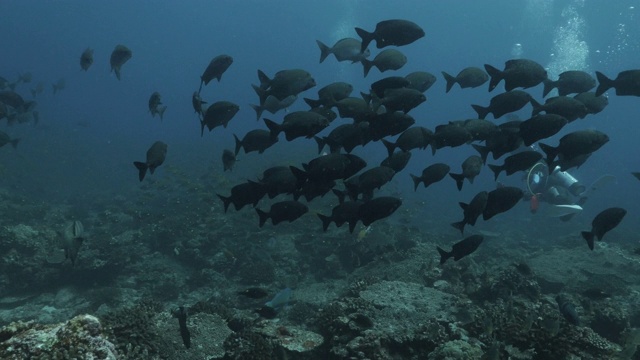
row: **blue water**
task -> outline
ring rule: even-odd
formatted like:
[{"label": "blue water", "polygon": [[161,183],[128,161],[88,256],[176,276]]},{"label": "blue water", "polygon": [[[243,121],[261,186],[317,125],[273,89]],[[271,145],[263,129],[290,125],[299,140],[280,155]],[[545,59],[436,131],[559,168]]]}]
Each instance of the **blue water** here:
[{"label": "blue water", "polygon": [[[297,165],[316,156],[316,143],[301,139],[288,143],[283,139],[264,154],[242,155],[233,173],[221,174],[220,154],[224,148],[233,148],[233,134],[242,135],[253,128],[265,128],[249,105],[258,101],[250,85],[258,83],[256,71],[260,69],[271,76],[281,69],[304,68],[312,74],[319,85],[301,95],[314,98],[318,88],[337,80],[353,83],[356,92],[366,90],[371,82],[394,73],[381,74],[375,69],[364,79],[360,64],[337,63],[332,56],[320,65],[316,38],[330,45],[342,37],[356,37],[355,25],[371,31],[378,21],[394,18],[410,19],[425,29],[426,37],[401,49],[410,60],[398,75],[420,70],[435,74],[439,81],[426,93],[428,101],[411,112],[418,124],[432,129],[448,121],[476,117],[469,104],[485,104],[499,92],[488,93],[485,87],[463,90],[457,86],[446,95],[440,70],[455,74],[464,67],[491,64],[499,68],[511,57],[530,58],[558,72],[575,68],[591,72],[599,70],[613,78],[619,71],[639,67],[640,29],[637,25],[640,1],[489,1],[434,1],[140,1],[0,1],[2,44],[0,75],[10,80],[25,72],[33,73],[32,83],[19,85],[17,91],[29,99],[28,90],[43,81],[46,92],[37,96],[40,124],[0,125],[0,129],[23,140],[16,151],[7,146],[0,149],[1,185],[18,194],[54,204],[76,198],[90,200],[93,194],[134,194],[140,186],[132,161],[144,159],[145,152],[154,141],[161,140],[169,145],[167,161],[152,177],[161,179],[171,166],[196,179],[206,176],[226,177],[233,184],[255,177],[270,165]],[[554,146],[561,135],[583,128],[594,128],[607,133],[612,140],[589,159],[588,164],[571,172],[586,185],[605,173],[616,175],[617,183],[594,195],[585,210],[584,224],[604,207],[621,206],[630,211],[620,228],[630,230],[640,219],[637,195],[640,183],[628,173],[640,170],[637,154],[639,98],[617,97],[610,92],[609,105],[602,113],[574,122],[546,142]],[[418,174],[423,168],[435,162],[447,162],[456,173],[463,159],[476,152],[468,146],[440,150],[433,158],[429,151],[415,151],[408,167],[392,185],[406,197],[404,210],[446,224],[460,217],[459,201],[468,201],[478,191],[495,187],[491,173],[485,169],[471,187],[468,182],[460,193],[449,179],[414,194],[408,173]],[[200,138],[198,121],[189,101],[209,60],[222,53],[232,55],[235,61],[219,82],[215,80],[203,89],[202,97],[208,101],[227,100],[240,104],[240,111],[226,129],[218,128]],[[118,43],[130,48],[134,55],[123,67],[120,82],[110,73],[109,54]],[[353,151],[375,165],[387,155],[382,144],[373,143]],[[167,109],[163,121],[151,117],[147,107],[148,96],[158,90]],[[79,56],[86,47],[94,48],[94,63],[88,72],[80,71]],[[49,85],[63,77],[67,87],[54,96]],[[508,178],[501,174],[502,183],[521,185],[519,174]],[[307,109],[300,98],[288,111]],[[543,87],[539,86],[529,90],[540,101]],[[530,106],[517,113],[523,119],[528,118]],[[526,211],[515,211],[518,217],[532,216]],[[283,112],[272,117],[280,122]]]}]

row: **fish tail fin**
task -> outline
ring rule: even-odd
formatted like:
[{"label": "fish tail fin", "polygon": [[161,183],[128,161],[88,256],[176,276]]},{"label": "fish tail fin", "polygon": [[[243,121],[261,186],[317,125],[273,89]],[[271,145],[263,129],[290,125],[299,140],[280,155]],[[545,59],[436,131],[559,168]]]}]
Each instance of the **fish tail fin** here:
[{"label": "fish tail fin", "polygon": [[323,227],[323,231],[325,231],[326,232],[332,220],[332,218],[328,216],[318,213],[317,215],[320,219],[322,222]]},{"label": "fish tail fin", "polygon": [[205,126],[205,122],[204,119],[202,119],[200,120],[201,126],[201,137],[203,137],[204,130]]},{"label": "fish tail fin", "polygon": [[364,53],[370,43],[374,38],[374,34],[367,31],[361,28],[357,27],[355,27],[356,33],[362,38],[360,53]]},{"label": "fish tail fin", "polygon": [[585,231],[581,232],[582,237],[585,239],[591,251],[592,250],[594,249],[594,233],[589,231]]},{"label": "fish tail fin", "polygon": [[262,227],[270,217],[270,214],[257,208],[255,210],[259,217],[259,227]]},{"label": "fish tail fin", "polygon": [[167,106],[163,106],[158,108],[157,112],[159,115],[162,122],[163,118],[165,111],[167,108]]},{"label": "fish tail fin", "polygon": [[331,52],[331,48],[329,47],[325,44],[318,40],[316,40],[316,42],[319,47],[321,52],[320,57],[320,63],[322,63]]},{"label": "fish tail fin", "polygon": [[373,94],[372,93],[368,94],[363,92],[360,92],[361,96],[365,101],[368,104],[370,104],[373,98]]},{"label": "fish tail fin", "polygon": [[326,140],[317,136],[314,136],[314,140],[315,140],[318,146],[318,153],[319,155],[322,151],[322,150],[326,144]]},{"label": "fish tail fin", "polygon": [[388,152],[388,156],[392,156],[397,146],[398,145],[394,143],[384,139],[381,139],[381,141],[386,148]]},{"label": "fish tail fin", "polygon": [[446,82],[446,93],[448,93],[456,82],[456,78],[449,74],[443,71],[441,72]]},{"label": "fish tail fin", "polygon": [[347,194],[346,191],[342,191],[337,189],[332,189],[332,191],[338,198],[339,204],[342,204]]},{"label": "fish tail fin", "polygon": [[198,95],[201,93],[202,85],[203,87],[204,81],[202,77],[201,76],[201,81],[198,92]]},{"label": "fish tail fin", "polygon": [[547,165],[551,168],[551,166],[558,153],[558,148],[553,147],[545,144],[544,143],[540,143],[538,144],[540,148],[546,155],[547,156],[546,161]]},{"label": "fish tail fin", "polygon": [[473,148],[479,153],[483,163],[486,163],[486,160],[490,151],[491,150],[487,147],[482,145],[476,144],[472,144]]},{"label": "fish tail fin", "polygon": [[447,252],[441,248],[437,246],[437,250],[440,255],[440,265],[444,264],[447,260],[447,259],[451,257],[452,255],[451,253]]},{"label": "fish tail fin", "polygon": [[312,109],[320,107],[322,105],[322,101],[320,99],[316,100],[311,99],[307,98],[303,98],[303,99]]},{"label": "fish tail fin", "polygon": [[256,114],[256,121],[259,121],[262,114],[264,110],[263,106],[251,104],[249,105],[255,110]]},{"label": "fish tail fin", "polygon": [[485,119],[485,118],[489,113],[490,108],[489,107],[485,107],[478,105],[471,105],[473,109],[477,112],[479,120],[480,119]]},{"label": "fish tail fin", "polygon": [[282,127],[278,124],[271,120],[266,118],[262,119],[264,120],[265,124],[270,131],[273,136],[278,136],[281,131],[282,131]]},{"label": "fish tail fin", "polygon": [[349,226],[349,230],[351,234],[352,234],[355,229],[355,228],[357,224],[357,220],[355,221],[350,221],[348,222]]},{"label": "fish tail fin", "polygon": [[547,78],[548,79],[543,80],[543,98],[547,96],[557,85],[557,81],[553,81]]},{"label": "fish tail fin", "polygon": [[456,184],[459,191],[462,189],[464,181],[465,178],[463,173],[459,174],[451,173],[449,173],[450,177],[456,181]]},{"label": "fish tail fin", "polygon": [[10,142],[13,148],[16,149],[17,149],[17,146],[21,139],[19,138],[14,139],[10,140]]},{"label": "fish tail fin", "polygon": [[231,198],[231,196],[227,197],[223,196],[219,194],[216,194],[220,199],[223,203],[225,213],[227,212],[228,208],[232,201]]},{"label": "fish tail fin", "polygon": [[113,68],[113,69],[118,80],[120,81],[120,68],[118,67],[117,67]]},{"label": "fish tail fin", "polygon": [[371,69],[374,63],[372,63],[374,62],[367,59],[362,59],[361,62],[363,66],[364,72],[364,77],[366,77]]},{"label": "fish tail fin", "polygon": [[461,234],[464,234],[464,228],[466,224],[467,223],[463,220],[459,222],[450,223],[452,224],[450,225],[457,229],[461,231]]},{"label": "fish tail fin", "polygon": [[137,162],[137,161],[133,163],[136,168],[138,169],[139,173],[139,179],[141,182],[144,178],[146,174],[148,167],[148,166],[146,163],[142,162]]},{"label": "fish tail fin", "polygon": [[297,187],[299,188],[307,181],[308,177],[308,176],[307,172],[298,168],[294,166],[289,167],[291,171],[296,178],[297,182]]},{"label": "fish tail fin", "polygon": [[488,167],[493,171],[494,175],[494,180],[498,181],[497,180],[497,179],[500,173],[503,169],[503,167],[498,165],[489,164]]},{"label": "fish tail fin", "polygon": [[271,84],[271,80],[263,71],[259,70],[257,70],[258,76],[260,83],[260,89],[264,89],[262,90],[268,89]]},{"label": "fish tail fin", "polygon": [[410,174],[411,177],[414,183],[414,191],[417,191],[417,188],[422,181],[422,178],[412,174]]},{"label": "fish tail fin", "polygon": [[243,145],[241,140],[234,134],[233,134],[235,142],[235,147],[234,154],[237,156],[239,152]]},{"label": "fish tail fin", "polygon": [[543,109],[542,110],[542,105],[536,100],[533,97],[532,99],[531,97],[530,102],[533,108],[532,111],[532,116],[534,116],[540,113]]},{"label": "fish tail fin", "polygon": [[488,64],[485,64],[484,67],[489,76],[490,76],[489,91],[490,92],[494,89],[503,78],[503,72],[496,68]]},{"label": "fish tail fin", "polygon": [[613,87],[614,87],[615,83],[614,80],[609,79],[607,76],[600,72],[596,71],[596,76],[599,84],[596,90],[595,95],[596,97],[601,95],[608,90]]}]

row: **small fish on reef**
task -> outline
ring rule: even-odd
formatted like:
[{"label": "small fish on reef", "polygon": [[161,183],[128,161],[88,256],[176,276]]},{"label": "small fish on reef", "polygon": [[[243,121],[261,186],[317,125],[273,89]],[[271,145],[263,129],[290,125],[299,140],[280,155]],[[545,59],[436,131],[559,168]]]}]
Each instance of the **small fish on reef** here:
[{"label": "small fish on reef", "polygon": [[121,68],[132,56],[132,53],[130,49],[123,45],[117,45],[111,54],[110,59],[111,71],[115,72],[117,79],[120,80]]},{"label": "small fish on reef", "polygon": [[605,234],[616,227],[623,219],[627,212],[625,209],[617,207],[613,207],[604,210],[597,215],[592,222],[592,231],[584,231],[581,233],[583,238],[587,241],[588,246],[592,251],[594,248],[594,237],[600,241]]},{"label": "small fish on reef", "polygon": [[167,149],[167,144],[161,141],[156,141],[148,150],[146,154],[146,162],[140,162],[136,161],[133,163],[139,172],[139,180],[142,181],[146,175],[147,169],[152,174],[154,173],[155,169],[163,163],[166,157]]},{"label": "small fish on reef", "polygon": [[236,154],[232,151],[224,148],[222,156],[223,170],[224,172],[228,171],[226,170],[232,171],[234,164],[235,166],[236,158]]},{"label": "small fish on reef", "polygon": [[80,61],[80,65],[82,70],[87,71],[91,65],[92,65],[94,60],[93,56],[94,50],[90,48],[88,48],[81,54]]},{"label": "small fish on reef", "polygon": [[457,261],[468,255],[469,255],[476,251],[479,246],[482,242],[484,238],[480,235],[473,235],[464,239],[453,245],[452,250],[448,252],[439,247],[436,248],[440,255],[440,265],[444,264],[449,258],[453,257],[454,261]]},{"label": "small fish on reef", "polygon": [[73,267],[76,261],[79,249],[82,244],[84,240],[84,228],[81,222],[77,220],[70,223],[65,229],[63,234],[62,245],[65,252],[65,258],[70,260]]},{"label": "small fish on reef", "polygon": [[172,316],[177,318],[179,322],[180,333],[183,340],[183,343],[186,348],[189,349],[191,345],[191,335],[189,330],[187,327],[187,318],[188,314],[186,309],[182,306],[172,312]]},{"label": "small fish on reef", "polygon": [[573,325],[578,326],[580,325],[580,319],[576,311],[575,306],[572,302],[569,301],[564,295],[559,295],[555,297],[561,313],[567,321]]},{"label": "small fish on reef", "polygon": [[268,291],[262,288],[258,287],[252,287],[237,292],[237,294],[246,297],[254,299],[260,299],[264,298],[269,295]]},{"label": "small fish on reef", "polygon": [[157,113],[160,117],[161,121],[162,121],[164,113],[167,107],[168,106],[159,106],[162,105],[161,99],[161,95],[157,92],[153,92],[149,99],[148,104],[149,110],[154,118]]}]

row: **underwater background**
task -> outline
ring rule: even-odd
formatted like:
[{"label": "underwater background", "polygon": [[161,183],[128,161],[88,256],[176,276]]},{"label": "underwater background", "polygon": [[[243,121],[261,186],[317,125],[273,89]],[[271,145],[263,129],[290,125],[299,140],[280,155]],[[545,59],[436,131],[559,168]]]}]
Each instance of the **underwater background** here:
[{"label": "underwater background", "polygon": [[[479,191],[496,189],[496,181],[486,167],[459,191],[449,178],[414,191],[410,175],[436,162],[446,163],[457,173],[463,160],[476,152],[471,146],[414,151],[407,167],[375,194],[398,197],[403,203],[394,214],[367,227],[359,224],[354,232],[332,226],[325,233],[316,214],[329,214],[337,201],[332,193],[307,203],[310,211],[294,222],[258,227],[258,216],[251,206],[225,211],[217,194],[226,195],[240,182],[259,179],[264,170],[274,166],[299,166],[320,155],[313,139],[281,140],[262,154],[241,152],[232,171],[223,172],[222,152],[235,146],[234,137],[265,126],[249,105],[259,103],[251,84],[258,84],[257,69],[271,76],[280,70],[300,68],[310,72],[318,85],[302,93],[286,111],[264,116],[280,123],[285,113],[309,109],[301,97],[315,98],[318,88],[338,80],[352,84],[355,96],[383,77],[427,70],[438,79],[425,94],[428,100],[409,112],[417,124],[431,129],[451,121],[477,117],[470,104],[487,104],[496,93],[482,87],[446,91],[441,71],[456,74],[465,67],[491,64],[499,69],[509,59],[527,58],[543,65],[552,80],[565,70],[599,71],[612,78],[621,71],[639,68],[640,34],[640,1],[532,0],[446,1],[2,1],[0,75],[11,82],[28,72],[33,79],[16,83],[15,92],[36,101],[39,120],[11,125],[0,119],[0,129],[21,142],[0,148],[0,326],[1,358],[86,358],[93,350],[94,358],[231,359],[633,359],[638,342],[640,274],[640,182],[630,173],[640,171],[638,152],[640,98],[607,93],[609,104],[602,112],[572,122],[543,143],[556,145],[561,136],[575,130],[596,129],[607,134],[611,140],[571,174],[587,186],[607,174],[616,179],[590,192],[583,211],[567,222],[532,212],[524,200],[506,213],[466,228],[465,235],[482,234],[486,239],[476,252],[462,260],[439,265],[436,246],[448,248],[463,237],[450,224],[463,217],[458,202],[467,202]],[[409,60],[400,70],[363,76],[362,65],[328,58],[320,64],[317,39],[330,46],[344,37],[358,38],[354,26],[372,31],[378,22],[390,19],[409,19],[424,29],[425,37],[399,48]],[[203,86],[200,96],[209,103],[226,99],[241,108],[227,126],[200,133],[200,123],[190,101],[210,60],[221,53],[233,56],[233,63],[220,79]],[[626,218],[590,251],[581,236],[599,212],[611,206],[627,209]],[[61,233],[73,220],[83,223],[85,237],[74,264],[49,260],[59,255]],[[147,150],[158,139],[169,146],[164,164],[140,182],[133,161],[143,161]],[[45,351],[35,350],[32,319],[39,324],[66,324],[68,339],[59,334]],[[387,149],[378,141],[352,151],[374,167],[387,156]],[[109,54],[120,43],[131,49],[132,58],[122,66],[120,81],[110,70]],[[568,297],[582,320],[579,327],[569,323],[555,299],[558,294]],[[162,120],[149,114],[148,97],[157,90],[167,108]],[[188,308],[191,347],[185,347],[176,309]],[[79,66],[79,57],[86,48],[94,49],[94,63],[85,73]],[[499,177],[500,185],[525,187],[521,173]],[[263,316],[258,310],[268,301],[281,301],[274,316]],[[264,198],[256,207],[263,209],[290,196],[281,195],[275,199]],[[542,103],[542,85],[525,90]],[[513,117],[528,120],[531,108],[528,104]],[[247,289],[264,290],[264,299],[246,295]],[[64,87],[54,93],[50,85],[64,79]],[[34,98],[29,91],[44,83],[44,90]],[[370,44],[371,58],[380,51]],[[85,330],[96,322],[101,330]]]}]

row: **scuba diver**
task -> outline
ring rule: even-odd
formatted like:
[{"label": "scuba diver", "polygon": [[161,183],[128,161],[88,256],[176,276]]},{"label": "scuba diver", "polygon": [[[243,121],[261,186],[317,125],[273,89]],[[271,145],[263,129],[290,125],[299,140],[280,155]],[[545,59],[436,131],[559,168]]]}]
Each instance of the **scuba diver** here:
[{"label": "scuba diver", "polygon": [[526,180],[525,198],[530,199],[530,209],[532,213],[536,213],[540,205],[540,201],[548,203],[551,207],[547,212],[549,216],[558,217],[565,221],[571,219],[574,215],[582,210],[582,206],[587,199],[585,195],[587,188],[567,171],[562,171],[558,165],[550,171],[546,163],[542,162],[538,162],[527,171],[525,180]]}]

